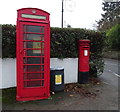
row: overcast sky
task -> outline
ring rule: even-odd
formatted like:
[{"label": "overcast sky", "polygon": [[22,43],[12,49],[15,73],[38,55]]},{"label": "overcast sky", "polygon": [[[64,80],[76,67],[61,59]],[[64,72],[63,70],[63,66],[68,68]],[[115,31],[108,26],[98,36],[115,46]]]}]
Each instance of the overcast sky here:
[{"label": "overcast sky", "polygon": [[[61,14],[62,0],[1,0],[0,3],[1,4],[0,9],[0,24],[16,24],[17,11],[15,10],[22,8],[30,7],[37,8],[44,10],[50,13],[50,23],[51,27],[61,27]],[[97,23],[94,21],[98,20],[97,21],[101,18],[102,8],[102,1],[104,0],[64,0],[64,26],[65,28],[68,24],[70,25],[74,28],[82,28],[93,29],[93,24]]]}]

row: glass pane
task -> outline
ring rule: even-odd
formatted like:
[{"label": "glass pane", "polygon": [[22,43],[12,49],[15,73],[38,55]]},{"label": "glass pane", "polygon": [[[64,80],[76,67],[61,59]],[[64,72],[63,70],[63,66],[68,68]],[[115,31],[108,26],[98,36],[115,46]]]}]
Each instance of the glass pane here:
[{"label": "glass pane", "polygon": [[44,49],[44,42],[24,42],[24,48],[39,48]]},{"label": "glass pane", "polygon": [[41,73],[41,79],[44,79],[44,73]]},{"label": "glass pane", "polygon": [[44,50],[42,50],[41,54],[43,57],[44,53]]},{"label": "glass pane", "polygon": [[44,34],[42,34],[40,35],[41,41],[44,41]]},{"label": "glass pane", "polygon": [[24,40],[40,40],[40,34],[24,34]]},{"label": "glass pane", "polygon": [[24,62],[23,60],[24,64],[44,64],[44,58],[42,57],[27,57],[29,58],[24,58]]},{"label": "glass pane", "polygon": [[44,64],[44,58],[41,58],[41,64]]},{"label": "glass pane", "polygon": [[40,80],[38,81],[25,81],[24,83],[24,87],[43,87],[44,85],[44,80]]},{"label": "glass pane", "polygon": [[41,62],[41,58],[39,57],[35,58],[32,57],[28,58],[24,58],[24,64],[43,64]]},{"label": "glass pane", "polygon": [[44,42],[41,42],[41,48],[44,49]]},{"label": "glass pane", "polygon": [[24,34],[24,40],[33,40],[44,41],[44,34]]},{"label": "glass pane", "polygon": [[[43,81],[26,81],[24,83],[24,87],[37,87],[45,85],[41,83]],[[43,83],[44,83],[45,82],[43,82]]]},{"label": "glass pane", "polygon": [[44,65],[41,65],[41,71],[44,71]]},{"label": "glass pane", "polygon": [[41,66],[39,65],[25,65],[24,68],[24,72],[40,72],[41,70]]},{"label": "glass pane", "polygon": [[40,26],[27,25],[24,25],[24,32],[31,32],[40,33]]},{"label": "glass pane", "polygon": [[24,75],[24,79],[44,79],[44,73],[27,73],[25,74]]},{"label": "glass pane", "polygon": [[44,50],[26,50],[26,56],[44,56]]},{"label": "glass pane", "polygon": [[24,42],[24,48],[41,48],[41,43],[39,42]]},{"label": "glass pane", "polygon": [[44,33],[44,26],[40,26],[40,33]]},{"label": "glass pane", "polygon": [[40,56],[40,51],[42,50],[27,50],[27,56]]},{"label": "glass pane", "polygon": [[24,72],[37,72],[44,71],[44,65],[24,65]]}]

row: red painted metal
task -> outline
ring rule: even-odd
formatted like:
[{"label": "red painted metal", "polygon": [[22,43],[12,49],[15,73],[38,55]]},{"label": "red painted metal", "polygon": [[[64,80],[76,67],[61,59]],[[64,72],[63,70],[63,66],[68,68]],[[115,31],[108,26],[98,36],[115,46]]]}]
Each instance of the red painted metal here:
[{"label": "red painted metal", "polygon": [[[17,50],[16,48],[17,70],[17,91],[16,100],[19,101],[34,100],[48,98],[50,95],[50,30],[49,13],[46,12],[40,9],[34,8],[23,8],[18,10],[17,21],[17,30],[16,41]],[[39,16],[45,17],[44,19],[42,18],[33,18]],[[25,15],[23,18],[22,14],[26,14]],[[29,18],[28,16],[29,14],[30,16]]]},{"label": "red painted metal", "polygon": [[89,63],[90,49],[90,40],[79,40],[79,72],[89,72]]}]

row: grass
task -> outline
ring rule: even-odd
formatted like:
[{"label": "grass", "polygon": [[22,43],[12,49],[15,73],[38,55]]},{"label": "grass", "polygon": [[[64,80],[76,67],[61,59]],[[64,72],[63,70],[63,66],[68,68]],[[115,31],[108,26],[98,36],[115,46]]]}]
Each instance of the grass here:
[{"label": "grass", "polygon": [[[11,88],[3,89],[2,92],[2,97],[0,97],[0,101],[1,100],[3,104],[13,104],[18,103],[16,104],[23,103],[29,103],[33,102],[31,103],[36,102],[40,100],[37,100],[33,101],[35,100],[31,101],[21,102],[16,101],[16,88],[14,87],[15,88]],[[51,100],[56,98],[60,96],[61,94],[61,92],[54,95],[51,95],[51,97],[47,99],[42,99],[45,100]]]},{"label": "grass", "polygon": [[8,89],[3,89],[2,92],[2,102],[5,103],[16,103],[17,102],[16,99],[16,88],[6,88]]},{"label": "grass", "polygon": [[[34,103],[38,101],[39,101],[39,100],[31,101],[24,102],[20,102],[16,101],[16,88],[14,87],[15,88],[11,88],[3,89],[2,92],[2,97],[0,97],[0,102],[1,100],[3,104],[15,104],[18,103],[16,104],[27,103]],[[86,89],[86,90],[93,87],[93,86],[97,85],[97,84],[99,81],[95,79],[93,80],[91,80],[89,84],[80,84],[74,83],[76,84],[72,83],[72,84],[78,86],[80,86],[82,88]],[[61,98],[61,96],[65,96],[68,94],[65,92],[58,92],[54,94],[51,93],[51,97],[50,97],[47,99],[40,100],[41,101],[51,100],[55,100],[59,98]]]}]

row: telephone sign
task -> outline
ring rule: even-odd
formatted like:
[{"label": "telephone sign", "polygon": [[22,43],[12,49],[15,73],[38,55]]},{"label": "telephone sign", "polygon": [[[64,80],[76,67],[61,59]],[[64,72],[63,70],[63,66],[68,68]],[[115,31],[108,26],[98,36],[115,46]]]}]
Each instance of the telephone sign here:
[{"label": "telephone sign", "polygon": [[17,94],[16,98],[18,101],[22,101],[31,100],[48,98],[50,95],[50,89],[49,85],[50,79],[50,54],[50,30],[49,13],[46,12],[40,9],[34,8],[23,8],[18,10],[17,11],[17,34],[16,38],[17,44],[16,42],[17,48],[16,52],[17,58]]}]

